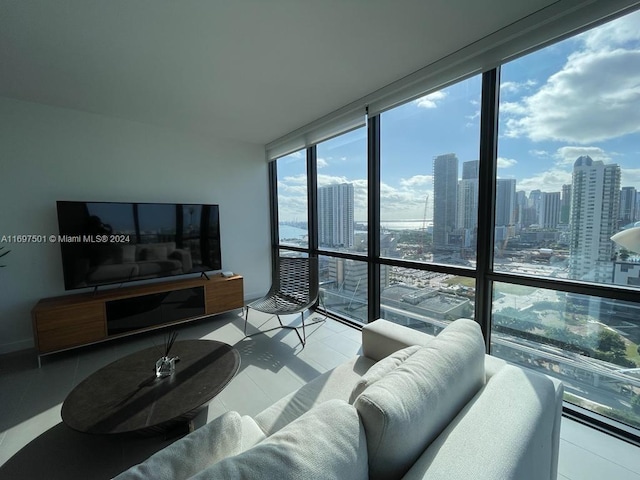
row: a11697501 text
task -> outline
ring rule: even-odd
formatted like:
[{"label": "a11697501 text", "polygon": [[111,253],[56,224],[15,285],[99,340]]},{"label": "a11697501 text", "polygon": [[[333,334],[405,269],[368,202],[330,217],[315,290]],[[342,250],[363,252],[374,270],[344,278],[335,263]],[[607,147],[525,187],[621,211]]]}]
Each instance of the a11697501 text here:
[{"label": "a11697501 text", "polygon": [[34,234],[20,234],[16,235],[0,235],[0,243],[130,243],[130,235],[124,234],[109,234],[87,235],[58,235],[52,234],[48,235]]}]

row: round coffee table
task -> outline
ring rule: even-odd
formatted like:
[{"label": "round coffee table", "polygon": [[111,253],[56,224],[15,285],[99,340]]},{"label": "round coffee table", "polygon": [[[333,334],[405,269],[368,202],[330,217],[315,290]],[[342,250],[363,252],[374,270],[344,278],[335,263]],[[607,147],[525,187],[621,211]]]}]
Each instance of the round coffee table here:
[{"label": "round coffee table", "polygon": [[175,373],[168,377],[155,378],[155,362],[162,355],[160,347],[148,348],[111,363],[91,375],[74,388],[64,401],[62,408],[62,421],[76,431],[94,434],[114,434],[135,432],[146,434],[160,433],[187,422],[194,417],[198,410],[220,392],[237,373],[240,363],[240,355],[236,349],[222,342],[207,340],[186,340],[174,342],[170,355],[181,358],[176,364]]}]

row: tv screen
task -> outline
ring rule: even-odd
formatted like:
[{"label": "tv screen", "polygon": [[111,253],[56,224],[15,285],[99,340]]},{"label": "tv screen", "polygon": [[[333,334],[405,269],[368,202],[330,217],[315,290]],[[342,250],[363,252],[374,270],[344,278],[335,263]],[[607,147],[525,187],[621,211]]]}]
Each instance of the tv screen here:
[{"label": "tv screen", "polygon": [[65,288],[67,290],[170,276],[197,273],[221,269],[219,210],[218,205],[196,204],[175,204],[57,201],[57,211]]}]

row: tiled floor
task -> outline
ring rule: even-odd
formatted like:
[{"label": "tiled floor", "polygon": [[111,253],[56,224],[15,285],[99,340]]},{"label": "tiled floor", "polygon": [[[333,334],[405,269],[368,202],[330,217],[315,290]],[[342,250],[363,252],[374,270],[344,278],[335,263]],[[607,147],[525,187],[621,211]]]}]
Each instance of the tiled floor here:
[{"label": "tiled floor", "polygon": [[[163,332],[136,336],[43,358],[43,367],[38,369],[34,355],[11,355],[0,358],[0,479],[108,478],[145,458],[173,440],[160,437],[131,437],[119,438],[85,435],[71,431],[60,422],[60,405],[73,386],[97,369],[120,357],[151,345],[162,343]],[[303,350],[294,331],[279,330],[247,338],[243,334],[243,321],[238,311],[207,320],[181,327],[179,339],[204,338],[220,340],[235,346],[240,352],[242,361],[239,373],[196,419],[196,425],[201,425],[230,409],[251,415],[256,414],[284,395],[296,389],[319,374],[336,366],[360,351],[360,331],[331,320],[308,328],[308,344]],[[559,467],[560,479],[583,480],[640,480],[640,449],[567,419],[563,419]],[[251,311],[251,325],[273,326],[275,321]]]}]

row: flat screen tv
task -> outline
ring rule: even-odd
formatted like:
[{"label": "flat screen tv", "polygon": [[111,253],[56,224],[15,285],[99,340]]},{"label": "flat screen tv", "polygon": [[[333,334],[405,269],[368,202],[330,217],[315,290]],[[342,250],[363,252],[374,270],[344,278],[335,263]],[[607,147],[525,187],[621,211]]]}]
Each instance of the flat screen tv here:
[{"label": "flat screen tv", "polygon": [[118,283],[211,271],[221,269],[219,205],[195,204],[97,202],[57,201],[57,210],[65,289],[69,290]]}]

